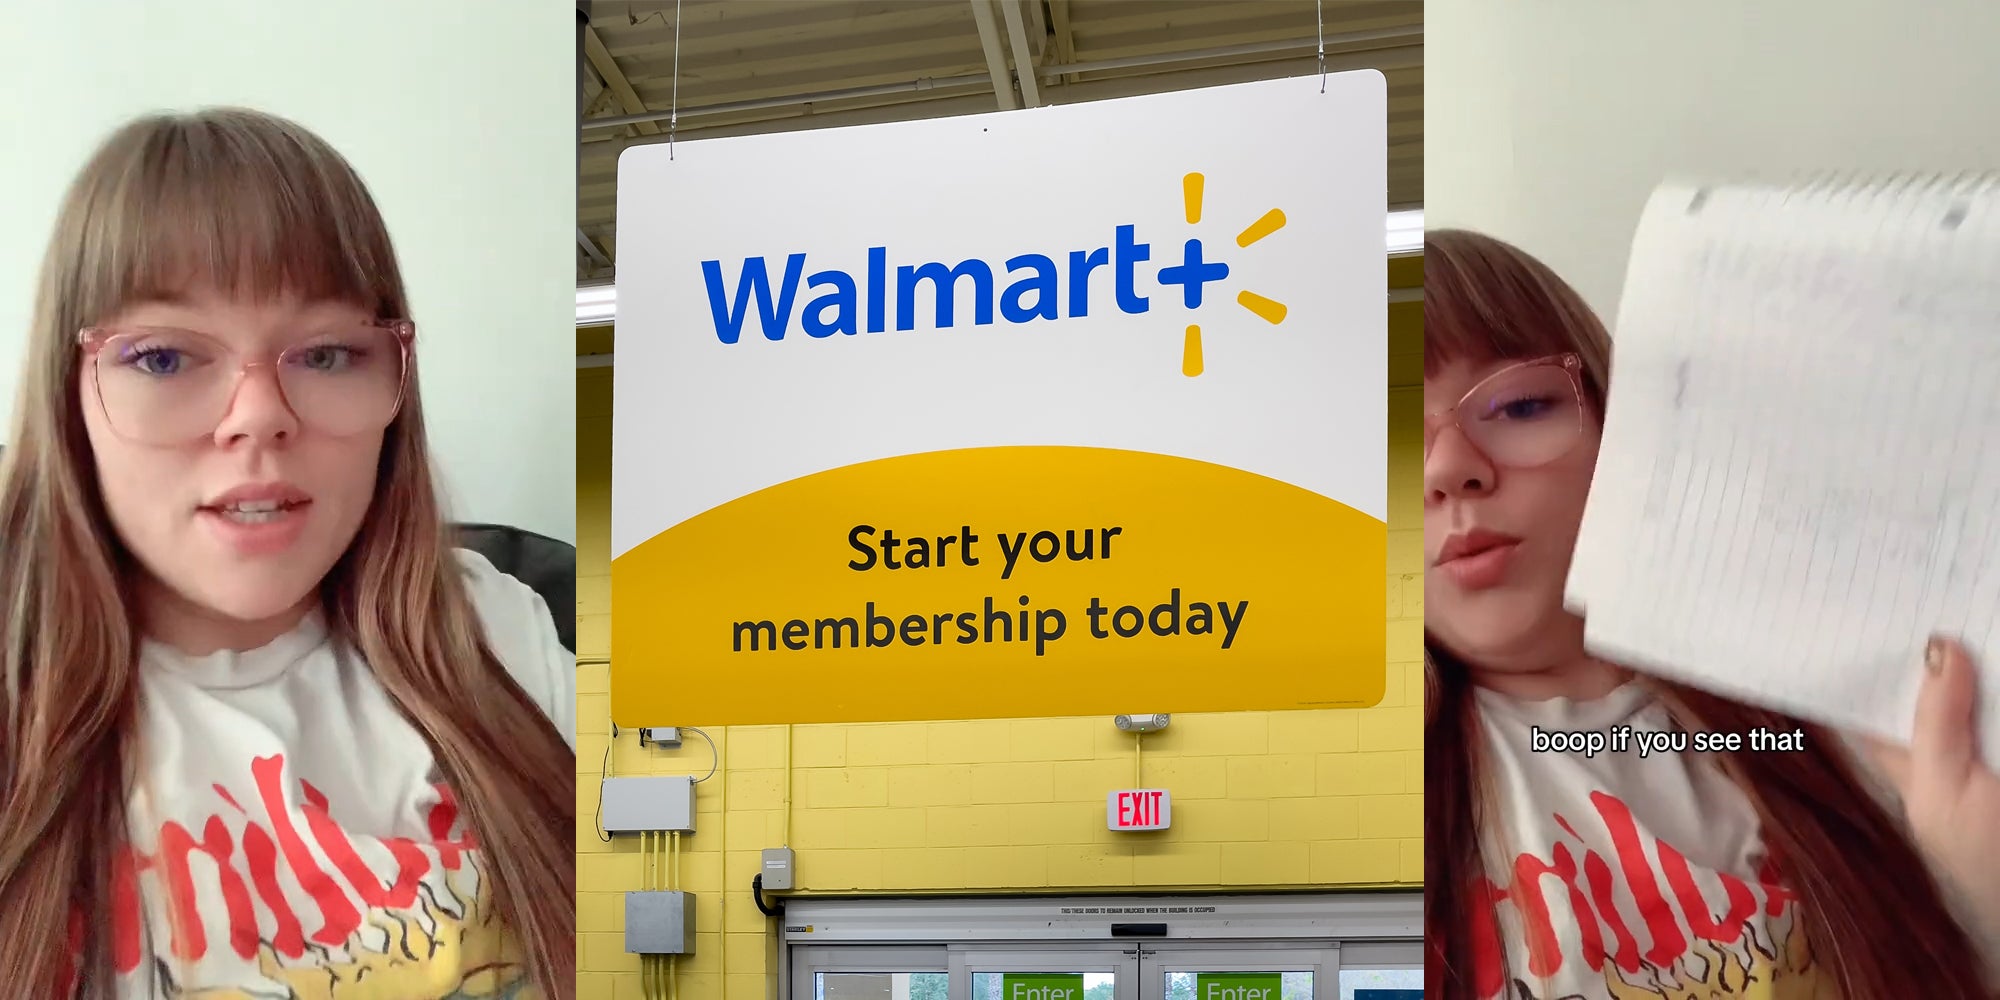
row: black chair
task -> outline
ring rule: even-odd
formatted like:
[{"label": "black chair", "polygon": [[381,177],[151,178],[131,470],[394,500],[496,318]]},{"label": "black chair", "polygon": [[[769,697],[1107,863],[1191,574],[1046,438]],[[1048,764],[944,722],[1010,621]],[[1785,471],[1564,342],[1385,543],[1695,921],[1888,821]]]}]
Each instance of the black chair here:
[{"label": "black chair", "polygon": [[562,645],[574,655],[575,651],[576,611],[576,551],[573,545],[523,529],[493,524],[463,523],[454,525],[459,546],[479,552],[500,570],[516,578],[540,595],[548,607]]}]

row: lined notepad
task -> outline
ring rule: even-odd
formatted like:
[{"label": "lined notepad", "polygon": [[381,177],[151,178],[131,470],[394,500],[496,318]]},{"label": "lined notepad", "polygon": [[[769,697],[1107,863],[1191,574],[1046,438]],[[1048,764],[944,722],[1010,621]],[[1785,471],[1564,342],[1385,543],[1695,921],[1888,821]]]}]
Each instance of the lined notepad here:
[{"label": "lined notepad", "polygon": [[1794,185],[1667,185],[1656,191],[1642,217],[1617,318],[1611,389],[1600,456],[1568,583],[1567,602],[1587,617],[1587,644],[1594,653],[1731,696],[1845,728],[1905,740],[1910,734],[1924,641],[1934,630],[1960,635],[1982,663],[1980,720],[1988,760],[2000,758],[2000,175],[1811,180]]}]

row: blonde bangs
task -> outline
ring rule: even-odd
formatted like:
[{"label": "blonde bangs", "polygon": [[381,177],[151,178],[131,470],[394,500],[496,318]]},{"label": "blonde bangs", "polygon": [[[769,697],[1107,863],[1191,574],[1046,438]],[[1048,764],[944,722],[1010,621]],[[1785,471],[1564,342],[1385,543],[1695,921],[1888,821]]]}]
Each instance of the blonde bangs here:
[{"label": "blonde bangs", "polygon": [[200,288],[237,300],[266,301],[292,294],[308,301],[345,300],[383,317],[404,318],[405,304],[387,228],[363,182],[342,157],[323,141],[288,121],[253,111],[219,108],[193,114],[146,117],[123,128],[104,145],[73,187],[60,230],[74,234],[65,271],[73,278],[61,298],[75,327],[99,322],[136,302],[177,300]]},{"label": "blonde bangs", "polygon": [[1486,235],[1463,230],[1434,230],[1425,233],[1425,371],[1427,376],[1456,361],[1481,362],[1532,358],[1574,352],[1583,359],[1587,392],[1601,409],[1608,378],[1610,339],[1604,326],[1577,292],[1544,264],[1513,245]]}]

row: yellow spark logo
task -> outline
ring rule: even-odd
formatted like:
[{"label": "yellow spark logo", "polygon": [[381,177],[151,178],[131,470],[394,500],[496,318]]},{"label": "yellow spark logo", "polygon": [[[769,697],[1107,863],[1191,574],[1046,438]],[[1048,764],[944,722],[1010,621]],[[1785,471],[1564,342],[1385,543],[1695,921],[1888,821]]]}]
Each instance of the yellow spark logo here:
[{"label": "yellow spark logo", "polygon": [[[1183,287],[1186,306],[1191,309],[1201,306],[1203,285],[1228,277],[1227,264],[1203,261],[1201,240],[1191,237],[1185,244],[1183,263],[1160,270],[1159,281],[1163,284],[1178,284]],[[1282,303],[1248,290],[1243,290],[1236,296],[1239,305],[1272,325],[1282,324],[1287,314],[1287,307]],[[1283,228],[1287,222],[1282,210],[1273,207],[1236,236],[1238,248],[1246,248]],[[1200,376],[1204,369],[1201,327],[1191,323],[1185,330],[1182,367],[1185,377]],[[1184,202],[1187,223],[1195,225],[1201,222],[1205,176],[1200,173],[1188,173],[1183,178]]]}]

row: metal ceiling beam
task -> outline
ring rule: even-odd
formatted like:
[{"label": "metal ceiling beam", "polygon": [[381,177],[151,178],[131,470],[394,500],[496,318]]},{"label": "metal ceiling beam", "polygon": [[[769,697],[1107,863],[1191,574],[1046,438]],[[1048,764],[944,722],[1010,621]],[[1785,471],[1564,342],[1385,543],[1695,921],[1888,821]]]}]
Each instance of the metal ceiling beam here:
[{"label": "metal ceiling beam", "polygon": [[577,26],[576,49],[577,77],[579,116],[583,113],[588,103],[589,75],[585,45],[585,34],[590,31],[592,0],[576,0],[576,22]]},{"label": "metal ceiling beam", "polygon": [[[613,91],[629,116],[649,115],[648,109],[593,28],[586,25],[584,29],[584,43],[586,57],[609,89]],[[652,135],[660,134],[656,122],[671,116],[671,112],[629,121],[642,133]],[[591,127],[592,122],[585,122],[583,128]]]},{"label": "metal ceiling beam", "polygon": [[[913,102],[888,99],[878,103],[822,111],[819,102],[832,103],[828,95],[774,99],[761,103],[767,113],[720,124],[699,124],[692,129],[683,121],[682,136],[716,137],[791,131],[802,128],[827,128],[929,117],[984,113],[991,110],[990,85],[984,73],[965,77],[926,82],[941,92],[920,101],[924,114],[912,113]],[[1044,98],[1060,104],[1135,96],[1159,91],[1157,81],[1145,74],[1092,81],[1048,91]],[[1329,55],[1325,68],[1331,73],[1364,68],[1391,70],[1421,67],[1422,49],[1413,47]],[[1273,78],[1252,63],[1180,71],[1179,82],[1186,87],[1211,86]],[[587,133],[581,143],[593,158],[612,158],[634,146],[667,141],[665,136],[633,137],[607,134],[602,142]],[[1316,72],[1310,47],[1294,58],[1273,64],[1299,67],[1294,76]],[[970,84],[955,95],[945,90],[947,82]],[[888,92],[907,92],[916,88],[906,84],[885,87]],[[681,114],[685,120],[691,112],[683,107]],[[1398,143],[1391,141],[1392,158]]]},{"label": "metal ceiling beam", "polygon": [[[985,73],[941,78],[928,78],[901,83],[852,88],[801,95],[739,101],[691,108],[682,108],[678,114],[681,119],[718,116],[756,110],[835,102],[929,90],[990,85],[990,79]],[[584,130],[615,128],[644,121],[655,121],[667,118],[668,113],[650,113],[646,114],[588,120],[583,123]]]},{"label": "metal ceiling beam", "polygon": [[1018,106],[1002,49],[998,29],[989,0],[970,0],[989,74],[1001,110],[1015,110]]},{"label": "metal ceiling beam", "polygon": [[[576,119],[579,129],[586,112],[590,74],[585,53],[585,35],[589,32],[593,0],[576,0],[576,42],[575,57],[576,61],[578,109]],[[575,179],[580,186],[582,178],[582,149],[579,145],[575,165]]]},{"label": "metal ceiling beam", "polygon": [[[1000,63],[996,76],[989,59],[989,73],[923,79],[893,84],[682,108],[678,115],[683,119],[738,113],[745,111],[826,103],[934,89],[944,89],[993,83],[1001,89],[1003,107],[1013,95],[1006,65]],[[1161,66],[1255,55],[1315,52],[1316,40],[1307,39],[1239,45],[1076,63],[1049,64],[1036,68],[1035,75],[1044,79],[1080,73]],[[1421,54],[1418,43],[1390,48],[1328,54],[1328,72],[1371,66],[1398,68],[1422,65]],[[1421,43],[1422,28],[1398,28],[1330,35],[1327,44],[1406,38]],[[582,131],[621,128],[628,125],[666,120],[671,112],[648,112],[617,117],[586,119]],[[974,0],[975,13],[985,0]]]},{"label": "metal ceiling beam", "polygon": [[579,247],[586,255],[590,259],[601,267],[612,267],[612,260],[605,254],[582,228],[576,228],[576,234]]},{"label": "metal ceiling beam", "polygon": [[[618,99],[609,87],[597,87],[595,96],[590,98],[584,109],[583,117],[587,119],[606,110]],[[596,81],[593,73],[591,80]]]},{"label": "metal ceiling beam", "polygon": [[1039,107],[1042,103],[1039,93],[1033,52],[1029,48],[1020,5],[1021,0],[998,0],[1005,20],[1013,57],[1015,76],[1019,83],[1025,105],[1029,107]]},{"label": "metal ceiling beam", "polygon": [[[1292,52],[1315,52],[1318,44],[1316,39],[1296,39],[1219,47],[1187,52],[1137,56],[1044,66],[1037,71],[1042,78],[1131,68],[1142,68],[1175,63]],[[1422,27],[1413,26],[1349,32],[1330,35],[1325,39],[1328,46],[1380,41],[1398,41],[1413,45],[1422,43]],[[1339,56],[1368,55],[1369,50],[1358,53],[1328,53],[1329,66]]]},{"label": "metal ceiling beam", "polygon": [[[1075,61],[1075,43],[1070,11],[1070,0],[1048,0],[1048,7],[1053,31],[1056,63],[1069,63]],[[1077,79],[1072,75],[1066,75],[1061,78],[1063,83],[1074,83]]]}]

